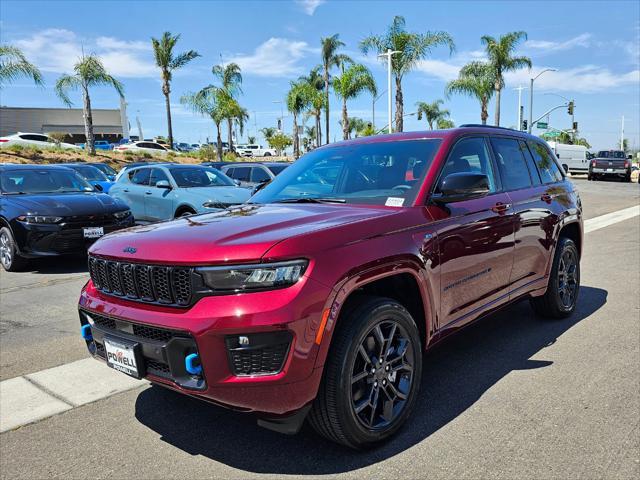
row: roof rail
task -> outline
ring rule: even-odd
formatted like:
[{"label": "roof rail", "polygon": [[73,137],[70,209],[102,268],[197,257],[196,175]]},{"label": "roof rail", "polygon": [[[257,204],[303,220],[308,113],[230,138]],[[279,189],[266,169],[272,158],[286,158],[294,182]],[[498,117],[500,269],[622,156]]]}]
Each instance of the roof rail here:
[{"label": "roof rail", "polygon": [[460,127],[475,127],[488,128],[506,130],[519,132],[523,133],[527,133],[520,130],[515,129],[506,127],[495,126],[493,125],[473,124],[462,124],[464,125],[460,125]]}]

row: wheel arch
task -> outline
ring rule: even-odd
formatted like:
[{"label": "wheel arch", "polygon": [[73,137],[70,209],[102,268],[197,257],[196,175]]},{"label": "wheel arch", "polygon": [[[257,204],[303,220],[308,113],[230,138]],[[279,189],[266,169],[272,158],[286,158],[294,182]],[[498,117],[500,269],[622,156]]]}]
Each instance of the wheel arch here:
[{"label": "wheel arch", "polygon": [[196,213],[197,213],[197,209],[192,206],[191,204],[185,203],[181,203],[175,210],[174,214],[174,218],[178,217],[187,210],[190,210]]}]

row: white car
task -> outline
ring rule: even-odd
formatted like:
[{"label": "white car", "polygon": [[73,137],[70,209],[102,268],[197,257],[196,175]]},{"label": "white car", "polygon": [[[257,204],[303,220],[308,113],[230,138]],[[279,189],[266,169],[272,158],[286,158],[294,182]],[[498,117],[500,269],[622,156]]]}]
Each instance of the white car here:
[{"label": "white car", "polygon": [[68,149],[82,149],[75,145],[63,142],[58,143],[52,138],[44,134],[36,133],[31,133],[19,132],[8,136],[0,137],[0,147],[4,147],[13,145],[32,146],[37,146],[43,148],[51,148],[58,147]]},{"label": "white car", "polygon": [[126,144],[120,145],[114,148],[114,151],[121,152],[129,151],[136,152],[147,152],[151,154],[165,156],[169,151],[162,145],[156,142],[146,141],[137,141]]},{"label": "white car", "polygon": [[264,148],[262,145],[254,144],[245,145],[236,147],[237,153],[242,156],[259,157],[267,157],[276,155],[276,150],[269,148]]}]

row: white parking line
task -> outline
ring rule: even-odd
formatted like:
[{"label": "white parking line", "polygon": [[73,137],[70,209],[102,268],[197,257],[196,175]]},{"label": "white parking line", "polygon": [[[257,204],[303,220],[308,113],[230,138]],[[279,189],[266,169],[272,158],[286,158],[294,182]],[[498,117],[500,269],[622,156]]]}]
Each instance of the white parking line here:
[{"label": "white parking line", "polygon": [[[81,360],[0,382],[0,433],[41,420],[73,408],[105,398],[144,385],[149,382],[134,379],[116,371],[91,358]],[[584,221],[584,233],[592,232],[640,215],[640,206],[635,206]]]}]

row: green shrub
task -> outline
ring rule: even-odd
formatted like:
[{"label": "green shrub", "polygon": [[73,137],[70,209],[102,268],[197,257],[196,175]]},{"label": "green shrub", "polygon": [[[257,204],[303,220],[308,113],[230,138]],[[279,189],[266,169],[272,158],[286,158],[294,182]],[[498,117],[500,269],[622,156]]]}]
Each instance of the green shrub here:
[{"label": "green shrub", "polygon": [[151,159],[152,157],[152,155],[148,152],[143,152],[142,155],[143,158],[147,159]]},{"label": "green shrub", "polygon": [[223,161],[227,161],[232,162],[237,161],[238,157],[239,158],[235,153],[231,152],[228,152],[223,155]]},{"label": "green shrub", "polygon": [[202,161],[214,161],[217,159],[217,155],[216,148],[212,145],[202,145],[200,149],[197,152],[197,157]]},{"label": "green shrub", "polygon": [[23,152],[25,149],[26,148],[22,145],[18,144],[14,144],[7,147],[3,147],[7,150],[13,153],[14,153],[18,154]]}]

